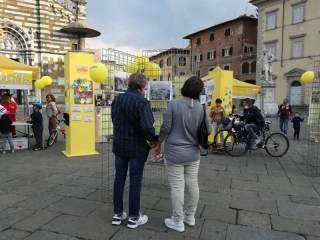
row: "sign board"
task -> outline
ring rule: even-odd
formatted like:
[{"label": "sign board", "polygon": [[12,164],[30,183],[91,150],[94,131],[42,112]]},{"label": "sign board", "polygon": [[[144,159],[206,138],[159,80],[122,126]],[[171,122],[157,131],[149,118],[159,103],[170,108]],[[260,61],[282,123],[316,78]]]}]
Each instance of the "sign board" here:
[{"label": "sign board", "polygon": [[27,90],[31,90],[32,88],[32,74],[34,74],[30,71],[21,71],[17,70],[1,69],[0,67],[0,89],[12,89]]}]

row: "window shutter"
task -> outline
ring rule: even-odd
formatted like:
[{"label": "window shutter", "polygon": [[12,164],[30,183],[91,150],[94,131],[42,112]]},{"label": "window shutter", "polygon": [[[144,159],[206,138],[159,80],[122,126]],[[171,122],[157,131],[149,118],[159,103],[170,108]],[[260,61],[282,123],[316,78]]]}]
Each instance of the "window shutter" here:
[{"label": "window shutter", "polygon": [[233,52],[233,48],[231,47],[229,51],[229,55],[232,56]]}]

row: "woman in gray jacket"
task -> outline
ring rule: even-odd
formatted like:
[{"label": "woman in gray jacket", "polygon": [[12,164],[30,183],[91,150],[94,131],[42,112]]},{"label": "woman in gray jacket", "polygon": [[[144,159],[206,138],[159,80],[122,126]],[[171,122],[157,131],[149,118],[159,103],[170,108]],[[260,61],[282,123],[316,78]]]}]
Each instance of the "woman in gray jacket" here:
[{"label": "woman in gray jacket", "polygon": [[[186,224],[190,226],[195,226],[195,215],[199,198],[198,175],[200,160],[200,148],[197,135],[198,130],[205,113],[204,109],[198,100],[204,86],[203,82],[196,77],[191,77],[185,83],[181,91],[184,98],[171,101],[168,106],[167,110],[164,114],[163,121],[160,132],[160,141],[165,142],[164,147],[164,156],[171,190],[172,210],[172,217],[165,220],[165,225],[169,228],[173,229],[179,232],[184,232]],[[206,117],[208,129],[210,129],[208,118]]]}]

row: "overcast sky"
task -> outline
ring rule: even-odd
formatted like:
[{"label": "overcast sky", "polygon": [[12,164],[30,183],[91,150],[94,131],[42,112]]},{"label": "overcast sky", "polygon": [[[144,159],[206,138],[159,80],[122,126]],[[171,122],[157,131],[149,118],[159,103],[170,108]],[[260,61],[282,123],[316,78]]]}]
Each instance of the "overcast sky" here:
[{"label": "overcast sky", "polygon": [[93,39],[87,41],[89,48],[96,48],[109,47],[132,52],[149,49],[164,49],[174,47],[187,47],[188,41],[181,39],[185,36],[199,30],[236,17],[242,14],[255,14],[255,8],[247,2],[249,0],[88,0],[88,21],[90,25],[103,33],[99,38]]}]

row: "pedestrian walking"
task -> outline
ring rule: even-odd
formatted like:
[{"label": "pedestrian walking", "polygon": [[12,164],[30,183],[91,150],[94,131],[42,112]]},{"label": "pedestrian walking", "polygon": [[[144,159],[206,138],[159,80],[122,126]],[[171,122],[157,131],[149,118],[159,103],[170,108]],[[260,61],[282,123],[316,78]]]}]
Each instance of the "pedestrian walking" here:
[{"label": "pedestrian walking", "polygon": [[[8,111],[8,115],[12,122],[16,121],[16,119],[17,105],[15,101],[9,93],[7,93],[2,96],[2,104],[4,108]],[[12,137],[15,138],[16,136],[16,128],[15,126],[11,126]]]},{"label": "pedestrian walking", "polygon": [[2,154],[4,154],[6,153],[6,149],[7,141],[9,144],[11,153],[15,152],[14,151],[14,147],[12,133],[12,120],[11,120],[9,115],[7,114],[3,114],[0,119],[0,131],[2,143]]},{"label": "pedestrian walking", "polygon": [[[190,226],[195,226],[195,215],[198,203],[199,197],[198,175],[200,160],[200,150],[199,141],[197,133],[205,114],[205,110],[198,100],[203,88],[203,82],[196,77],[191,77],[185,83],[181,91],[184,98],[171,101],[166,111],[163,116],[163,123],[161,127],[159,138],[160,142],[165,142],[164,147],[164,157],[171,191],[172,213],[172,217],[165,219],[165,225],[170,228],[182,233],[185,229],[185,223]],[[208,116],[206,118],[207,129],[210,129]]]},{"label": "pedestrian walking", "polygon": [[126,219],[127,215],[124,211],[123,206],[123,197],[124,189],[128,168],[130,169],[129,210],[129,217],[127,223],[127,227],[133,229],[147,223],[148,217],[140,212],[140,201],[141,183],[143,174],[144,166],[148,156],[150,148],[156,146],[158,138],[155,134],[155,130],[153,126],[154,122],[154,118],[148,101],[144,98],[144,93],[147,82],[146,77],[140,73],[130,75],[128,86],[130,86],[126,92],[116,97],[112,103],[111,114],[113,125],[113,132],[114,136],[113,143],[113,152],[115,155],[115,175],[113,196],[114,212],[112,220],[112,225],[120,225]]},{"label": "pedestrian walking", "polygon": [[305,119],[301,118],[299,113],[295,113],[295,114],[292,120],[290,121],[293,123],[294,135],[294,140],[299,140],[300,134],[301,124],[304,120]]},{"label": "pedestrian walking", "polygon": [[283,132],[286,136],[287,134],[289,121],[290,117],[292,114],[292,108],[287,98],[285,98],[282,104],[280,104],[278,109],[279,123],[281,132]]},{"label": "pedestrian walking", "polygon": [[36,142],[35,146],[32,149],[35,151],[41,150],[43,147],[43,119],[42,115],[40,111],[42,108],[42,104],[40,103],[36,103],[34,104],[33,105],[33,112],[31,115],[31,119],[30,123],[32,124],[32,127],[34,135]]},{"label": "pedestrian walking", "polygon": [[[222,100],[219,98],[217,98],[215,102],[215,106],[212,107],[210,113],[210,117],[211,123],[214,129],[214,135],[215,137],[218,132],[218,131],[222,129],[223,127],[222,121],[225,115],[224,110],[224,109],[222,106]],[[220,140],[219,142],[215,142],[216,146],[218,149],[223,147],[224,139],[223,132],[220,132],[219,136]]]},{"label": "pedestrian walking", "polygon": [[58,111],[55,98],[54,95],[50,94],[49,93],[46,97],[47,104],[46,108],[46,112],[48,120],[48,124],[49,136],[51,135],[53,131],[56,131],[57,127],[57,123],[58,123],[57,119]]}]

